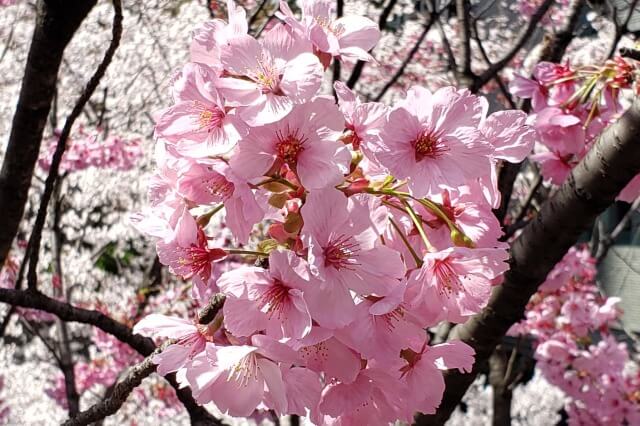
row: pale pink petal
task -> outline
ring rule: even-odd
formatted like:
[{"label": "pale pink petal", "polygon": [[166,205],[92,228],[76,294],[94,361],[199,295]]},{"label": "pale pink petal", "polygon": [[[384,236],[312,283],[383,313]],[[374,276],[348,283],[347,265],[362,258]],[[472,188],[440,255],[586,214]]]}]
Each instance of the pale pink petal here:
[{"label": "pale pink petal", "polygon": [[305,368],[298,367],[284,368],[282,372],[288,403],[288,413],[306,416],[306,409],[310,410],[316,407],[319,401],[322,388],[319,375],[312,371]]},{"label": "pale pink petal", "polygon": [[144,336],[155,337],[180,338],[197,332],[197,329],[191,321],[181,318],[167,316],[159,314],[150,314],[139,321],[133,328],[133,332]]},{"label": "pale pink petal", "polygon": [[459,340],[455,340],[446,343],[433,346],[428,349],[428,354],[435,362],[439,369],[452,369],[456,368],[462,373],[466,373],[471,372],[474,362],[475,351],[472,347]]},{"label": "pale pink petal", "polygon": [[287,63],[284,69],[280,87],[284,93],[296,103],[301,103],[311,99],[318,91],[322,82],[323,70],[321,65],[316,56],[310,53],[303,53]]},{"label": "pale pink petal", "polygon": [[265,396],[265,404],[270,408],[274,410],[278,415],[282,415],[288,412],[287,395],[286,397],[285,386],[280,369],[274,362],[266,359],[258,359],[258,367],[264,378],[267,389]]},{"label": "pale pink petal", "polygon": [[380,37],[380,31],[377,24],[371,20],[362,16],[352,15],[337,19],[334,23],[334,28],[339,28],[343,30],[340,34],[338,38],[341,48],[354,47],[358,47],[365,51],[371,50],[376,44]]}]

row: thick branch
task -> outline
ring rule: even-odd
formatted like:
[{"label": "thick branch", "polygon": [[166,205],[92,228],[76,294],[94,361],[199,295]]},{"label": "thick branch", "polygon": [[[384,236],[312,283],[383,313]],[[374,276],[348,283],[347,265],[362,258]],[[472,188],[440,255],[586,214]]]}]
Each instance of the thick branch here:
[{"label": "thick branch", "polygon": [[56,87],[58,71],[62,60],[64,50],[81,23],[98,0],[38,0],[36,8],[36,22],[15,115],[0,175],[0,204],[2,208],[3,218],[0,224],[0,267],[4,264],[13,241],[17,233],[27,199],[35,164],[37,160],[44,129]]},{"label": "thick branch", "polygon": [[485,362],[510,327],[522,318],[527,303],[549,272],[585,230],[589,229],[596,217],[612,203],[617,195],[640,170],[640,101],[636,100],[619,121],[607,129],[596,144],[552,197],[543,205],[539,214],[524,229],[511,246],[511,268],[505,275],[504,283],[494,289],[488,305],[481,313],[473,317],[463,325],[456,326],[451,333],[451,339],[460,339],[473,347],[477,353],[473,372],[467,375],[449,370],[446,375],[446,389],[441,406],[434,416],[422,416],[417,420],[420,425],[444,424],[462,398],[478,372],[477,368]]},{"label": "thick branch", "polygon": [[[55,315],[64,321],[77,322],[92,325],[113,336],[130,346],[144,356],[150,355],[156,348],[152,340],[132,332],[130,328],[98,311],[75,307],[69,304],[52,299],[43,294],[36,291],[25,291],[0,288],[0,302],[21,307],[41,310]],[[210,414],[194,400],[188,388],[180,388],[173,375],[171,375],[166,378],[175,390],[178,398],[189,412],[192,424],[207,425],[219,424],[217,419]]]},{"label": "thick branch", "polygon": [[127,344],[144,356],[149,355],[155,349],[155,345],[152,340],[137,334],[133,334],[130,328],[100,312],[95,310],[91,310],[75,307],[67,303],[50,298],[39,292],[0,288],[0,302],[6,303],[15,306],[27,308],[36,309],[53,314],[65,321],[70,322],[77,322],[92,325],[113,336],[119,340]]}]

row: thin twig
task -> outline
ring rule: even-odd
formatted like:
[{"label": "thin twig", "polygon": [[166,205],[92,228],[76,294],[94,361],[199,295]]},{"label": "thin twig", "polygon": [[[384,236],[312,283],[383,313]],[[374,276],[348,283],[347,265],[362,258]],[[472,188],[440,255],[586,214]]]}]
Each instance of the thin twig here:
[{"label": "thin twig", "polygon": [[49,202],[53,192],[55,183],[58,178],[60,165],[72,127],[102,79],[119,45],[122,33],[122,11],[121,0],[113,0],[114,14],[111,42],[102,61],[91,78],[66,121],[57,144],[53,157],[48,177],[45,182],[45,186],[31,236],[29,240],[25,256],[29,256],[29,269],[27,275],[28,288],[35,290],[37,286],[37,269],[41,239]]},{"label": "thin twig", "polygon": [[436,11],[432,11],[426,16],[426,21],[424,25],[423,30],[418,39],[405,59],[389,81],[384,86],[380,92],[376,95],[374,99],[377,103],[386,93],[398,80],[404,73],[406,68],[416,54],[425,38],[431,28],[434,21],[437,17],[438,13]]},{"label": "thin twig", "polygon": [[[511,109],[517,109],[517,106],[502,79],[499,72],[494,76],[494,79],[498,85],[501,92],[507,101]],[[474,38],[479,48],[480,52],[488,66],[491,67],[493,64],[487,53],[481,40],[479,34],[477,25],[477,21],[473,21],[474,31]]]},{"label": "thin twig", "polygon": [[618,45],[623,35],[625,35],[628,31],[628,25],[635,10],[638,4],[638,0],[631,0],[630,7],[628,13],[622,25],[619,25],[617,19],[617,11],[615,7],[613,13],[613,20],[615,24],[615,32],[610,49],[606,58],[610,58],[614,55]]},{"label": "thin twig", "polygon": [[36,326],[29,321],[26,317],[20,315],[19,320],[23,327],[24,327],[34,336],[38,337],[47,349],[52,355],[59,366],[60,366],[62,362],[58,354],[53,346],[39,331]]},{"label": "thin twig", "polygon": [[471,21],[470,10],[471,6],[469,0],[456,0],[456,8],[459,28],[458,33],[461,43],[462,56],[461,71],[462,76],[471,78],[475,77],[472,71],[471,56]]},{"label": "thin twig", "polygon": [[269,0],[262,0],[258,6],[251,15],[249,19],[248,20],[248,28],[251,28],[253,24],[256,20],[258,17],[260,13],[264,8],[266,4]]},{"label": "thin twig", "polygon": [[[341,80],[341,62],[335,58],[334,59],[333,68],[332,83],[334,83]],[[344,0],[336,0],[336,19],[343,17],[344,5]],[[335,89],[333,89],[336,100],[337,102],[337,94],[335,93]]]},{"label": "thin twig", "polygon": [[640,61],[640,50],[633,49],[629,48],[621,48],[620,51],[620,55],[637,61]]},{"label": "thin twig", "polygon": [[[69,336],[69,331],[66,323],[57,317],[56,322],[59,338],[57,345],[60,359],[59,364],[60,369],[64,377],[65,385],[65,392],[68,404],[69,416],[75,416],[80,410],[80,396],[77,390],[75,376],[75,371]],[[52,211],[52,240],[53,268],[54,276],[58,276],[58,285],[54,286],[53,293],[55,298],[62,298],[65,296],[64,285],[65,282],[63,274],[62,263],[62,247],[64,243],[64,237],[60,224],[62,213],[62,191],[63,178],[59,178],[54,185],[54,207]]]},{"label": "thin twig", "polygon": [[455,73],[457,69],[457,65],[454,53],[448,38],[445,31],[444,26],[441,21],[439,16],[435,23],[436,24],[440,33],[443,45],[447,54],[449,69],[451,72]]},{"label": "thin twig", "polygon": [[611,232],[607,235],[600,235],[597,251],[595,258],[597,263],[600,263],[606,256],[610,248],[618,237],[623,231],[633,216],[638,210],[640,207],[640,196],[631,205],[629,210],[622,218]]},{"label": "thin twig", "polygon": [[539,23],[546,14],[553,3],[554,0],[544,0],[532,16],[527,26],[522,32],[514,46],[507,52],[503,58],[496,62],[476,78],[470,90],[473,92],[477,92],[479,90],[511,61],[524,46],[539,27]]},{"label": "thin twig", "polygon": [[[387,26],[388,18],[398,0],[389,0],[389,1],[381,13],[378,22],[378,27],[381,32],[385,30]],[[350,76],[346,84],[352,90],[359,79],[367,62],[359,60],[354,67]]]},{"label": "thin twig", "polygon": [[529,221],[525,219],[525,217],[534,198],[537,192],[542,185],[543,179],[541,175],[538,175],[537,179],[531,188],[517,216],[515,217],[510,226],[506,227],[504,235],[499,239],[502,241],[506,241],[514,235],[518,230],[523,228]]}]

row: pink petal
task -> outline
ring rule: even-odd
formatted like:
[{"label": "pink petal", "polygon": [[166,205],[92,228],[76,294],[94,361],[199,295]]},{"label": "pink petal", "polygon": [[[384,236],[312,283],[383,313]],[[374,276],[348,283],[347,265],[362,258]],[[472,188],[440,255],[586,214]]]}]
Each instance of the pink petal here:
[{"label": "pink petal", "polygon": [[150,314],[142,319],[134,326],[133,331],[135,333],[150,337],[158,337],[158,336],[176,339],[187,336],[191,334],[197,333],[197,329],[191,321],[181,318],[167,316],[159,314]]}]

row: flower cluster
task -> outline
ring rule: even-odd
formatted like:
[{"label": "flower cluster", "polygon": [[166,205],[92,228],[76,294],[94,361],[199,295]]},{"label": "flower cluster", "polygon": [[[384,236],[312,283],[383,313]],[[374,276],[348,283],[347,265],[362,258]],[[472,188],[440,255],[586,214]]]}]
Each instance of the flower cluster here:
[{"label": "flower cluster", "polygon": [[[150,208],[131,217],[137,229],[155,238],[160,261],[180,277],[193,280],[193,298],[204,301],[215,291],[226,296],[224,307],[210,323],[152,313],[136,324],[136,333],[176,340],[155,358],[160,375],[177,371],[179,380],[190,387],[198,403],[212,403],[231,416],[247,417],[257,409],[309,416],[314,424],[386,424],[398,419],[409,422],[415,412],[434,413],[445,389],[441,369],[471,370],[475,352],[460,341],[430,346],[425,329],[443,321],[462,322],[486,306],[491,290],[508,268],[506,246],[498,241],[502,231],[490,210],[500,201],[496,185],[496,164],[500,161],[520,162],[530,152],[536,134],[521,111],[503,111],[488,115],[487,100],[449,86],[433,93],[415,86],[393,107],[362,101],[340,81],[333,85],[338,102],[320,93],[323,75],[332,61],[370,60],[369,52],[380,35],[373,21],[351,15],[334,20],[333,1],[311,0],[301,2],[302,17],[298,20],[283,0],[280,5],[279,22],[258,40],[248,34],[245,12],[228,1],[229,21],[213,20],[194,31],[190,60],[173,79],[174,105],[157,114],[156,172],[149,187]],[[217,238],[215,215],[223,210],[229,238]],[[233,269],[221,266],[232,261],[238,265]]]},{"label": "flower cluster", "polygon": [[[72,139],[68,140],[66,149],[60,165],[60,172],[80,171],[91,167],[124,171],[129,170],[136,166],[136,161],[142,157],[141,141],[137,139],[126,141],[118,136],[104,136],[101,131],[94,133],[87,132],[84,128],[80,127]],[[49,171],[60,133],[57,130],[55,135],[46,142],[45,151],[38,161],[38,165],[45,171]]]},{"label": "flower cluster", "polygon": [[[530,157],[540,165],[542,175],[551,183],[561,184],[570,172],[588,152],[604,129],[614,122],[624,112],[620,102],[621,90],[631,88],[635,71],[634,65],[620,56],[608,61],[602,66],[589,66],[575,68],[568,64],[564,65],[542,62],[536,65],[531,79],[516,75],[510,86],[511,92],[518,97],[530,100],[533,114],[529,117],[536,130],[541,147],[540,151]],[[618,196],[619,200],[630,202],[640,195],[640,175],[631,181],[628,185]]]},{"label": "flower cluster", "polygon": [[569,398],[566,408],[570,418],[570,424],[583,425],[618,424],[637,424],[640,420],[640,371],[631,371],[627,369],[630,358],[626,344],[617,342],[609,328],[621,313],[615,308],[620,299],[614,297],[604,298],[600,295],[594,283],[596,273],[595,262],[586,248],[572,248],[560,263],[553,269],[528,306],[525,319],[510,330],[511,334],[532,334],[536,340],[535,357],[543,374],[548,381],[561,389]]}]

